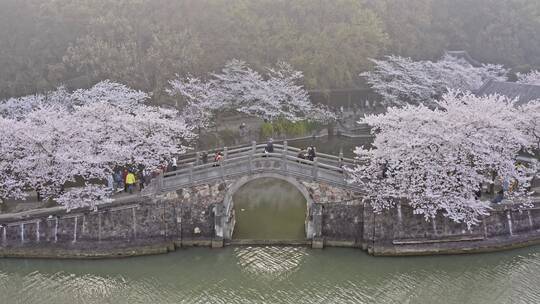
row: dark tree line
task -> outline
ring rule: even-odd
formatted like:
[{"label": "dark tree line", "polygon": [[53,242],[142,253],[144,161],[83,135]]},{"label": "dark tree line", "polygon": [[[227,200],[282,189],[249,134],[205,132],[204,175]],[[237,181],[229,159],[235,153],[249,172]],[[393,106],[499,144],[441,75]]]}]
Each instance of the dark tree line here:
[{"label": "dark tree line", "polygon": [[353,0],[237,0],[1,0],[0,5],[0,98],[27,94],[45,90],[64,84],[75,87],[88,86],[100,80],[108,78],[154,93],[156,101],[166,98],[163,89],[175,73],[201,75],[220,68],[230,58],[241,58],[255,67],[269,66],[280,60],[285,60],[304,72],[307,88],[314,89],[350,88],[364,85],[357,74],[370,68],[369,58],[392,54],[408,56],[418,59],[436,59],[446,49],[463,49],[482,62],[502,63],[518,71],[540,67],[540,0]]}]

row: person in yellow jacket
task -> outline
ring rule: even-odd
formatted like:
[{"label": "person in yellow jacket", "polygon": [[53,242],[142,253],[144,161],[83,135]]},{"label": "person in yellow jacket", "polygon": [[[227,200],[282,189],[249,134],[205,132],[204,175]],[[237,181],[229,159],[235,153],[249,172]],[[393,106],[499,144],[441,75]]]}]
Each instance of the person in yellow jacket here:
[{"label": "person in yellow jacket", "polygon": [[133,192],[136,181],[136,179],[135,174],[130,171],[127,175],[126,178],[126,183],[129,193],[132,194]]}]

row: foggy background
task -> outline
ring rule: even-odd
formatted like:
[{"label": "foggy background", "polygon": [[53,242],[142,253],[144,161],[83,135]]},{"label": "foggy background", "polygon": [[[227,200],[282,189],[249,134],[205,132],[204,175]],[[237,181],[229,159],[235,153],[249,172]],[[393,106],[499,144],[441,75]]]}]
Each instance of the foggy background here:
[{"label": "foggy background", "polygon": [[283,59],[305,73],[305,85],[310,90],[366,88],[358,74],[371,68],[369,59],[392,54],[421,59],[437,59],[447,50],[466,50],[478,61],[504,64],[516,72],[540,67],[540,1],[534,0],[255,0],[0,0],[0,98],[24,95],[51,89],[63,83],[70,88],[87,87],[100,80],[109,79],[153,93],[153,100],[159,103],[168,101],[164,89],[175,74],[199,76],[218,69],[230,58],[243,59],[256,69],[274,64]]}]

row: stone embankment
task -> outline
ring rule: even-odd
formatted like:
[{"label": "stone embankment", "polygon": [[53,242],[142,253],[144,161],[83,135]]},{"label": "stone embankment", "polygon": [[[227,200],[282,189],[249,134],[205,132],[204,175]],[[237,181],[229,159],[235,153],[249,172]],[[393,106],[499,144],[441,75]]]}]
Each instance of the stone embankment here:
[{"label": "stone embankment", "polygon": [[[257,240],[238,242],[231,241],[224,230],[234,228],[234,212],[228,215],[225,202],[237,180],[228,179],[218,182],[198,185],[151,197],[140,197],[99,206],[97,210],[83,208],[67,212],[60,208],[41,209],[27,212],[0,215],[0,257],[80,258],[103,258],[165,253],[180,247],[197,246],[220,247],[233,243],[248,244],[287,244],[278,240]],[[349,189],[343,189],[320,182],[300,181],[296,184],[311,202],[306,217],[306,240],[293,243],[297,245],[310,245],[314,248],[333,246],[361,248],[373,255],[411,255],[463,253],[499,250],[540,243],[540,200],[525,209],[509,204],[496,205],[489,216],[483,218],[479,225],[470,230],[441,216],[427,223],[421,215],[414,215],[410,207],[402,206],[377,214],[363,201],[361,195]]]}]

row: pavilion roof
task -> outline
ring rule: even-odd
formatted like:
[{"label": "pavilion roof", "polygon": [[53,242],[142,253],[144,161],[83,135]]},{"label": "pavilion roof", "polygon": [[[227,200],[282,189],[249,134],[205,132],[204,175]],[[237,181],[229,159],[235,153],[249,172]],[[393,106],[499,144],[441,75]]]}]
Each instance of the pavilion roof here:
[{"label": "pavilion roof", "polygon": [[475,92],[476,96],[491,95],[496,94],[505,96],[513,99],[518,98],[517,105],[525,104],[532,100],[540,100],[540,86],[538,85],[523,84],[512,82],[504,82],[500,81],[490,80]]}]

